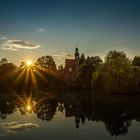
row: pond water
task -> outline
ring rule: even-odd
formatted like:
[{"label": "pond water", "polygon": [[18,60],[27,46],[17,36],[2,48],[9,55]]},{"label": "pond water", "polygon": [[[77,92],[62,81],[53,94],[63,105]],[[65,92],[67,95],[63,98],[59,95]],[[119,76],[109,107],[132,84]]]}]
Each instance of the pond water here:
[{"label": "pond water", "polygon": [[92,94],[87,92],[81,93],[71,92],[73,93],[57,93],[53,94],[49,93],[40,93],[33,95],[12,95],[0,96],[0,140],[7,140],[11,139],[18,140],[28,140],[32,139],[39,140],[37,139],[59,140],[57,139],[66,140],[94,140],[111,140],[115,139],[122,140],[133,140],[131,139],[140,140],[140,96],[107,96],[109,95],[104,96]]}]

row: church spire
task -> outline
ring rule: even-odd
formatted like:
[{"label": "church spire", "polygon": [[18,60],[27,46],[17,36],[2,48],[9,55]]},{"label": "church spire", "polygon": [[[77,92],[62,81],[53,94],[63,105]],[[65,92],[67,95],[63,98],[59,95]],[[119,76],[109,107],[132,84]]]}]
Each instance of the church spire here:
[{"label": "church spire", "polygon": [[76,43],[75,54],[75,59],[79,59],[79,50]]}]

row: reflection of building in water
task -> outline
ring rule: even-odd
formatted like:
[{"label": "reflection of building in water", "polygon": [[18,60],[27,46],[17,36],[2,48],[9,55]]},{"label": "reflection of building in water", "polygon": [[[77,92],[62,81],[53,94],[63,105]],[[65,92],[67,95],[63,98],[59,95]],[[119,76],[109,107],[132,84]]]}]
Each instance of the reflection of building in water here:
[{"label": "reflection of building in water", "polygon": [[70,80],[71,81],[75,81],[76,79],[76,70],[80,62],[80,57],[79,50],[76,45],[75,52],[75,59],[65,59],[65,74],[66,78]]},{"label": "reflection of building in water", "polygon": [[[31,101],[32,111],[39,119],[46,121],[51,121],[54,117],[55,116],[57,111],[59,111],[57,115],[59,115],[59,117],[64,117],[61,115],[65,115],[65,117],[73,117],[73,121],[75,122],[75,127],[78,128],[82,126],[86,121],[103,122],[107,131],[113,136],[115,136],[124,135],[128,133],[129,129],[134,119],[136,122],[140,122],[140,99],[136,96],[130,96],[124,97],[126,96],[103,96],[99,95],[99,96],[95,95],[83,94],[79,93],[78,95],[74,94],[65,95],[59,96],[57,95],[52,97],[46,96],[46,92],[44,92],[45,96],[42,94],[38,97],[35,96]],[[1,119],[6,119],[8,115],[14,114],[13,115],[15,116],[14,112],[19,111],[20,111],[22,115],[26,115],[26,108],[23,106],[27,104],[23,101],[28,98],[22,96],[17,98],[9,96],[5,96],[5,97],[0,99],[0,117],[0,121],[2,121]],[[37,103],[32,103],[35,101]]]}]

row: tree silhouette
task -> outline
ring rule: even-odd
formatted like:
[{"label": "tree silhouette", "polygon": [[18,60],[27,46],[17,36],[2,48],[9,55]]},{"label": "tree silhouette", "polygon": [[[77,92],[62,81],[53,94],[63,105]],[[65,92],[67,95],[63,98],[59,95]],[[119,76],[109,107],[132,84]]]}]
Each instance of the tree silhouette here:
[{"label": "tree silhouette", "polygon": [[81,54],[80,60],[80,64],[82,64],[85,60],[85,55],[83,54]]},{"label": "tree silhouette", "polygon": [[6,58],[2,58],[0,62],[1,65],[7,65],[8,64],[8,60]]},{"label": "tree silhouette", "polygon": [[98,56],[94,56],[96,57],[89,57],[85,60],[83,61],[81,65],[80,64],[77,70],[77,75],[78,83],[83,87],[91,87],[91,83],[93,71],[95,71],[96,67],[98,67],[102,62],[101,58]]},{"label": "tree silhouette", "polygon": [[26,64],[26,63],[22,61],[19,67],[20,70],[21,68],[21,70],[25,68]]},{"label": "tree silhouette", "polygon": [[135,56],[133,60],[132,61],[132,65],[135,66],[140,66],[140,56]]},{"label": "tree silhouette", "polygon": [[56,65],[54,60],[52,56],[46,55],[48,56],[43,56],[37,59],[37,60],[36,64],[42,68],[44,68],[50,70],[56,70]]},{"label": "tree silhouette", "polygon": [[58,71],[64,71],[64,66],[63,65],[59,65],[58,67]]},{"label": "tree silhouette", "polygon": [[92,86],[97,89],[110,93],[123,93],[134,92],[132,91],[137,92],[139,79],[136,75],[139,75],[139,71],[137,71],[130,65],[130,61],[129,59],[124,52],[120,52],[115,50],[109,52],[105,59],[105,63],[94,72],[93,75]]}]

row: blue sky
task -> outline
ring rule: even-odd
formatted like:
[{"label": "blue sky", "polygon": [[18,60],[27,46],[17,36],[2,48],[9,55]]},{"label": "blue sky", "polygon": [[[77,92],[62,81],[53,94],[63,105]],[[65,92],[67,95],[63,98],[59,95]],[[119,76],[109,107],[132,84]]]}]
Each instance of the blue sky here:
[{"label": "blue sky", "polygon": [[85,55],[99,55],[102,57],[104,57],[108,51],[113,49],[120,50],[126,52],[128,56],[132,57],[140,54],[140,11],[140,2],[137,0],[0,0],[0,54],[0,58],[5,57],[14,63],[19,64],[21,60],[25,60],[31,57],[35,60],[37,58],[43,55],[47,55],[48,54],[54,56],[55,60],[59,64],[63,63],[68,54],[73,55],[76,43],[77,43],[81,53],[85,53]]}]

